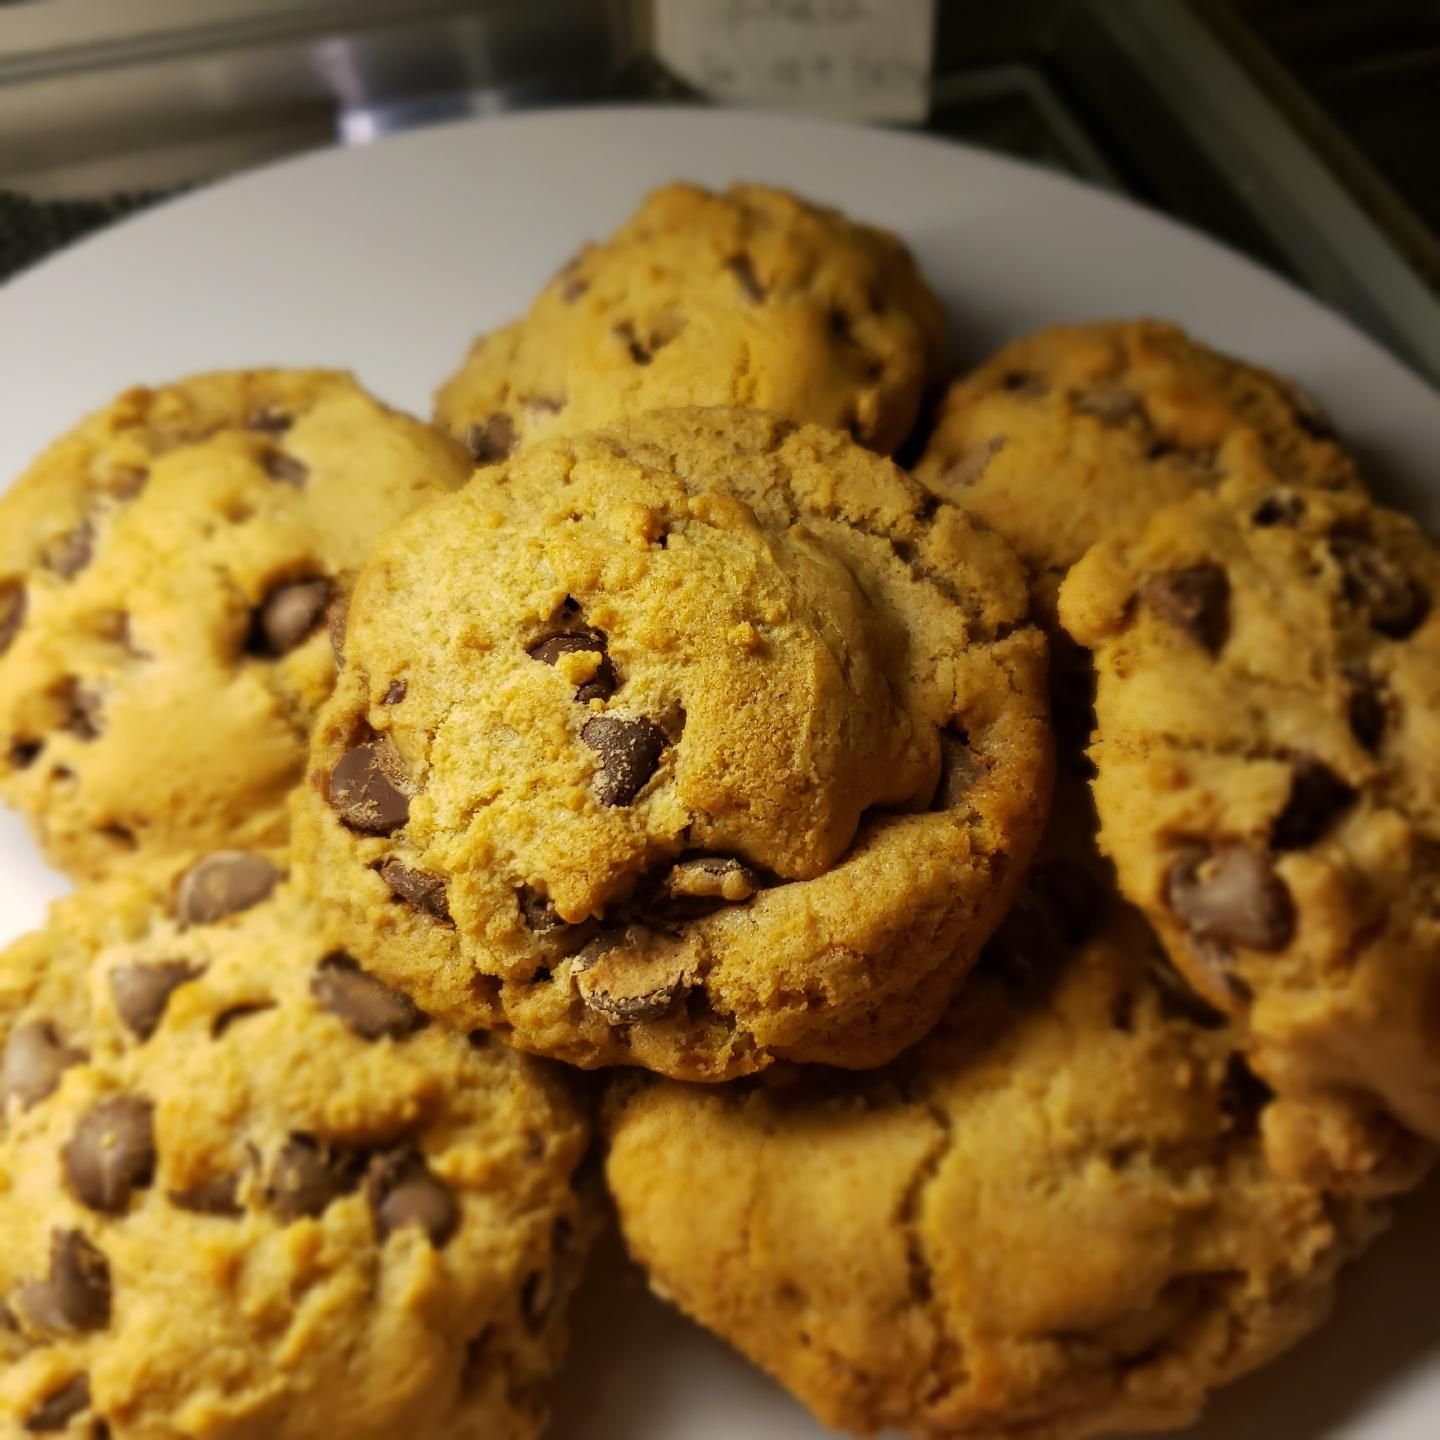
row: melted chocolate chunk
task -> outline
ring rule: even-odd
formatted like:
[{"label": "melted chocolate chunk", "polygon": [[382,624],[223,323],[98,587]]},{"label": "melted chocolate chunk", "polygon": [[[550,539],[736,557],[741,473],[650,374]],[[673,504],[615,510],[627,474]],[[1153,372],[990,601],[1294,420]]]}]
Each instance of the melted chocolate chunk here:
[{"label": "melted chocolate chunk", "polygon": [[141,1096],[119,1096],[99,1102],[80,1120],[62,1152],[63,1168],[73,1194],[87,1207],[104,1214],[123,1214],[127,1209],[135,1191],[149,1187],[153,1180],[156,1162],[152,1103]]},{"label": "melted chocolate chunk", "polygon": [[400,766],[398,757],[385,739],[377,738],[347,751],[332,769],[329,779],[329,802],[347,826],[362,833],[388,835],[407,824],[410,798],[399,786]]},{"label": "melted chocolate chunk", "polygon": [[449,907],[446,883],[441,876],[408,867],[392,856],[381,864],[378,872],[393,894],[413,907],[445,923],[451,923],[452,919]]},{"label": "melted chocolate chunk", "polygon": [[1223,567],[1212,563],[1203,563],[1150,576],[1141,588],[1141,598],[1153,612],[1179,628],[1212,654],[1218,653],[1225,641],[1229,626],[1229,579]]},{"label": "melted chocolate chunk", "polygon": [[457,1231],[461,1218],[459,1205],[448,1186],[429,1170],[421,1153],[413,1148],[401,1148],[376,1157],[371,1164],[367,1185],[377,1236],[382,1243],[397,1230],[409,1226],[420,1227],[434,1248],[443,1248]]},{"label": "melted chocolate chunk", "polygon": [[365,1155],[347,1148],[328,1145],[309,1134],[293,1134],[280,1149],[272,1165],[265,1192],[267,1202],[280,1220],[288,1224],[303,1217],[319,1217],[333,1201],[356,1190],[364,1177]]},{"label": "melted chocolate chunk", "polygon": [[31,1324],[44,1331],[62,1334],[88,1333],[108,1327],[111,1311],[111,1282],[108,1262],[102,1252],[80,1231],[72,1229],[52,1229],[49,1274],[45,1280],[28,1282],[18,1290],[17,1305]]},{"label": "melted chocolate chunk", "polygon": [[581,729],[581,739],[598,756],[600,769],[596,779],[596,797],[606,806],[628,805],[656,772],[668,740],[664,732],[652,722],[642,717],[631,718],[606,714],[592,716]]},{"label": "melted chocolate chunk", "polygon": [[47,1020],[31,1020],[16,1025],[8,1037],[0,1067],[0,1107],[8,1108],[12,1101],[18,1101],[22,1109],[27,1109],[50,1095],[59,1085],[62,1074],[69,1067],[87,1060],[86,1054],[65,1044],[54,1025]]},{"label": "melted chocolate chunk", "polygon": [[182,960],[145,963],[134,963],[112,969],[109,974],[110,987],[116,1010],[124,1024],[142,1041],[151,1037],[162,1019],[172,993],[178,988],[203,973],[203,968]]},{"label": "melted chocolate chunk", "polygon": [[214,852],[204,857],[189,868],[178,882],[174,903],[175,914],[183,926],[212,924],[231,915],[245,911],[267,898],[281,878],[281,872],[264,857],[246,851],[228,850]]},{"label": "melted chocolate chunk", "polygon": [[424,1027],[429,1020],[408,996],[390,987],[366,972],[349,956],[336,952],[322,961],[311,979],[311,992],[317,1001],[363,1039],[374,1041],[385,1037],[398,1041]]},{"label": "melted chocolate chunk", "polygon": [[1293,936],[1296,920],[1292,897],[1267,854],[1240,843],[1227,843],[1214,847],[1194,844],[1183,849],[1171,864],[1166,879],[1166,898],[1168,905],[1195,938],[1270,952],[1284,950]]}]

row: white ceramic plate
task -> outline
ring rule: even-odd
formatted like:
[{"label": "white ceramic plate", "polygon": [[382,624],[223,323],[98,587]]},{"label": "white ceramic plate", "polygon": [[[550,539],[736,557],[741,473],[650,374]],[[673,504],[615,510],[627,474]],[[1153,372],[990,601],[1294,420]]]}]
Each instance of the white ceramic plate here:
[{"label": "white ceramic plate", "polygon": [[[650,186],[679,176],[717,185],[738,178],[772,181],[903,232],[951,310],[958,354],[975,359],[1009,335],[1046,323],[1142,312],[1174,317],[1213,343],[1303,378],[1371,465],[1374,485],[1440,529],[1440,398],[1383,351],[1302,294],[1210,241],[1120,200],[1021,165],[942,142],[800,120],[748,114],[647,110],[555,112],[434,129],[359,150],[325,152],[223,184],[118,226],[0,289],[0,476],[11,477],[54,435],[128,383],[162,381],[195,369],[268,363],[347,365],[387,400],[425,413],[433,386],[457,363],[472,333],[512,317],[582,240],[611,230]],[[1440,1428],[1440,1238],[1434,1188],[1411,1201],[1397,1229],[1344,1284],[1340,1316],[1318,1339],[1220,1398],[1194,1440],[1436,1440]],[[559,1440],[813,1440],[824,1433],[776,1387],[645,1295],[633,1274],[613,1255],[594,1270],[576,1320],[576,1343],[553,1434]],[[14,816],[0,819],[0,941],[36,923],[61,882],[39,863]]]}]

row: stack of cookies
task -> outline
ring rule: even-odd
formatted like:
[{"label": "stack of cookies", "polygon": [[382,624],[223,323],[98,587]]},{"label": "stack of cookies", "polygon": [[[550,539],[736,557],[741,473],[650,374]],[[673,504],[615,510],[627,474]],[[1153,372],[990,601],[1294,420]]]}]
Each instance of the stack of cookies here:
[{"label": "stack of cookies", "polygon": [[438,394],[434,428],[386,409],[343,373],[218,373],[124,395],[55,444],[0,502],[0,790],[80,888],[0,960],[0,1430],[90,1440],[431,1440],[539,1435],[588,1245],[611,1213],[653,1288],[771,1372],[824,1422],[847,1431],[1054,1440],[1187,1424],[1213,1388],[1266,1361],[1325,1318],[1337,1278],[1427,1169],[1440,1124],[1440,553],[1410,521],[1371,502],[1355,463],[1302,391],[1149,320],[1049,331],[1021,340],[946,389],[943,311],[897,239],[772,189],[668,187],[560,271],[521,320],[482,338]]}]

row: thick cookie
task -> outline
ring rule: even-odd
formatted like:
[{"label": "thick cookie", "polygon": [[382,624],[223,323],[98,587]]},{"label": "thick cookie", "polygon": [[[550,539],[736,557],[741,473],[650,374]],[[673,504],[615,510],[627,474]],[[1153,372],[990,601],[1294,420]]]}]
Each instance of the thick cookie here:
[{"label": "thick cookie", "polygon": [[51,859],[76,875],[94,877],[135,856],[283,840],[285,794],[301,773],[310,719],[333,683],[335,668],[325,618],[380,532],[429,497],[462,484],[470,470],[460,449],[428,428],[373,401],[346,375],[324,372],[262,371],[202,376],[160,390],[131,390],[55,444],[0,502],[0,795],[30,816]]},{"label": "thick cookie", "polygon": [[862,1077],[808,1070],[786,1084],[705,1088],[652,1081],[618,1083],[608,1108],[608,1178],[629,1248],[656,1290],[770,1371],[829,1426],[865,1433],[883,1429],[990,1440],[1058,1440],[1179,1426],[1195,1418],[1211,1389],[1266,1361],[1326,1316],[1335,1273],[1385,1221],[1384,1201],[1355,1192],[1336,1196],[1270,1171],[1259,1134],[1274,1107],[1232,1055],[1234,1036],[1166,965],[1149,931],[1095,866],[1051,857],[1036,866],[1031,884],[941,1026],[893,1065]]},{"label": "thick cookie", "polygon": [[1041,614],[1053,621],[1056,592],[1065,572],[1093,543],[1138,529],[1157,509],[1232,476],[1253,484],[1278,483],[1333,489],[1359,489],[1356,470],[1317,404],[1293,383],[1216,353],[1171,324],[1142,320],[1050,329],[1014,342],[950,389],[916,474],[926,485],[983,518],[1011,542],[1028,568]]},{"label": "thick cookie", "polygon": [[1094,651],[1098,677],[1095,793],[1106,847],[1128,897],[1144,909],[1196,987],[1246,1027],[1255,1065],[1279,1091],[1298,1096],[1365,1095],[1424,1136],[1440,1138],[1440,618],[1440,554],[1411,521],[1352,495],[1230,485],[1157,514],[1138,539],[1101,543],[1072,570],[1061,593],[1061,618],[1073,637]]},{"label": "thick cookie", "polygon": [[283,887],[257,899],[279,872],[258,853],[212,854],[159,886],[129,876],[60,902],[47,928],[0,953],[0,1230],[0,1431],[117,1439],[283,1440],[538,1436],[563,1337],[564,1313],[592,1225],[571,1183],[586,1143],[586,1125],[562,1078],[539,1062],[444,1030],[337,950],[322,918]]},{"label": "thick cookie", "polygon": [[913,426],[925,391],[939,382],[945,347],[945,317],[900,240],[773,189],[737,184],[720,196],[683,183],[657,190],[607,243],[587,246],[546,288],[523,319],[477,340],[461,368],[437,393],[436,420],[468,445],[481,465],[506,457],[513,448],[556,433],[576,433],[659,407],[725,404],[757,407],[791,420],[845,429],[874,450],[893,451]]},{"label": "thick cookie", "polygon": [[376,972],[461,1028],[496,1027],[518,1046],[585,1065],[636,1064],[687,1078],[716,1080],[757,1070],[780,1058],[867,1067],[884,1061],[931,1025],[1002,913],[1037,836],[1050,783],[1042,636],[1026,623],[1024,579],[1005,542],[841,435],[743,410],[660,412],[605,431],[530,448],[384,539],[355,589],[341,681],[314,734],[310,786],[295,797],[302,880],[343,907]]}]

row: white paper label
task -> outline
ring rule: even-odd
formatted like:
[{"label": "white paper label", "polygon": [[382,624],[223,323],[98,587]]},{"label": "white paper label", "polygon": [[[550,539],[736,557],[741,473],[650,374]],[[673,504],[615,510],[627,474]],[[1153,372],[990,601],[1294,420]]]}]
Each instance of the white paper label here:
[{"label": "white paper label", "polygon": [[934,0],[655,0],[655,44],[658,57],[678,75],[717,100],[775,108],[788,108],[874,120],[920,121],[928,112],[935,16]]}]

